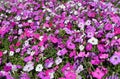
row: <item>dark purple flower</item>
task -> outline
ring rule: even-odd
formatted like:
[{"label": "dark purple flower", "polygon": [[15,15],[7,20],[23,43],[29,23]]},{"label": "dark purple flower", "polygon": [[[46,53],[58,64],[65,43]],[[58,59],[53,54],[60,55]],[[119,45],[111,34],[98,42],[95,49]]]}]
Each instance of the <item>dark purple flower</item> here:
[{"label": "dark purple flower", "polygon": [[10,66],[4,66],[4,71],[8,72],[9,71],[13,68]]}]

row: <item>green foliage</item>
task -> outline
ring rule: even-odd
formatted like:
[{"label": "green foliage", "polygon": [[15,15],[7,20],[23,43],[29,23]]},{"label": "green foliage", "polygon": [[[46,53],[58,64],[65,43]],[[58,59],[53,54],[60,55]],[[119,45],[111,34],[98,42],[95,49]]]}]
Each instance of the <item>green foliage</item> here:
[{"label": "green foliage", "polygon": [[15,55],[8,58],[8,61],[12,63],[13,64],[24,66],[25,64],[23,60],[23,58],[20,58],[22,57],[18,54],[15,54]]},{"label": "green foliage", "polygon": [[53,47],[49,47],[44,50],[44,55],[48,58],[52,57],[55,58],[56,56],[56,54],[57,50]]},{"label": "green foliage", "polygon": [[59,31],[59,36],[64,37],[65,33],[66,33],[65,30],[61,29]]},{"label": "green foliage", "polygon": [[120,35],[117,35],[118,38],[120,38]]},{"label": "green foliage", "polygon": [[1,40],[2,44],[0,45],[0,49],[3,50],[9,50],[10,42],[9,43],[8,39],[5,38]]}]

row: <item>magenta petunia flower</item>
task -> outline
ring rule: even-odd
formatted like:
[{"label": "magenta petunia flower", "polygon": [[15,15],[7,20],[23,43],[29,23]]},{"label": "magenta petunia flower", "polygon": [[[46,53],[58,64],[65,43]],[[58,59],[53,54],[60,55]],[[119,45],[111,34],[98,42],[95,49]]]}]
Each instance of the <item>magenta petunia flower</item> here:
[{"label": "magenta petunia flower", "polygon": [[92,49],[92,44],[88,43],[85,48],[87,51],[93,50]]},{"label": "magenta petunia flower", "polygon": [[75,49],[75,44],[73,43],[69,40],[66,42],[67,48],[71,49]]},{"label": "magenta petunia flower", "polygon": [[58,41],[58,39],[54,36],[50,36],[50,39],[52,43],[57,43]]},{"label": "magenta petunia flower", "polygon": [[1,50],[0,52],[0,57],[4,56],[3,55],[3,52]]},{"label": "magenta petunia flower", "polygon": [[76,56],[76,51],[75,50],[73,51],[69,54],[69,57],[73,57]]},{"label": "magenta petunia flower", "polygon": [[120,34],[120,27],[115,27],[114,30],[115,35],[116,35]]},{"label": "magenta petunia flower", "polygon": [[106,31],[107,30],[111,30],[112,28],[112,24],[108,23],[106,23],[104,27]]},{"label": "magenta petunia flower", "polygon": [[98,79],[102,79],[105,74],[107,73],[107,69],[105,68],[103,68],[99,69],[101,68],[96,68],[96,70],[92,72],[92,76]]},{"label": "magenta petunia flower", "polygon": [[98,43],[97,47],[100,52],[105,52],[106,50],[104,46],[105,45],[99,44]]}]

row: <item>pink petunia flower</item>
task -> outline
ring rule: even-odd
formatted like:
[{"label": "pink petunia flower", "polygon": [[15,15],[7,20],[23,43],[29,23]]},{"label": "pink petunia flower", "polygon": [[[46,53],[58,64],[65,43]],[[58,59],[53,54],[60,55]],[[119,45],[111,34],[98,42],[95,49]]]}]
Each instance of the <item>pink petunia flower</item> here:
[{"label": "pink petunia flower", "polygon": [[102,79],[105,74],[107,74],[107,69],[102,67],[103,68],[96,68],[96,70],[92,72],[92,76],[98,79]]},{"label": "pink petunia flower", "polygon": [[3,52],[1,50],[0,52],[0,57],[4,56],[3,55]]},{"label": "pink petunia flower", "polygon": [[65,75],[66,79],[76,79],[76,73],[71,71],[68,71],[68,73],[67,71]]}]

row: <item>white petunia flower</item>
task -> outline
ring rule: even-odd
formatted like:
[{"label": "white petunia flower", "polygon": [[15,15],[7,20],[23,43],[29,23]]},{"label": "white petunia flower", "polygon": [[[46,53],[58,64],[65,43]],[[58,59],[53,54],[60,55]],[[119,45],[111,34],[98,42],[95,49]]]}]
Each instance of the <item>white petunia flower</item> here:
[{"label": "white petunia flower", "polygon": [[28,46],[29,45],[29,41],[25,41],[25,46]]},{"label": "white petunia flower", "polygon": [[3,54],[7,54],[7,50],[6,49],[3,53]]},{"label": "white petunia flower", "polygon": [[82,45],[79,46],[80,51],[83,51],[85,47]]},{"label": "white petunia flower", "polygon": [[88,43],[91,43],[93,45],[97,45],[98,43],[98,39],[94,38],[96,37],[91,37],[88,41]]},{"label": "white petunia flower", "polygon": [[79,75],[78,74],[77,79],[82,79],[81,75]]},{"label": "white petunia flower", "polygon": [[0,16],[4,16],[4,14],[1,14]]},{"label": "white petunia flower", "polygon": [[33,67],[34,63],[30,61],[31,62],[29,62],[23,67],[23,71],[29,72],[34,69],[34,65]]},{"label": "white petunia flower", "polygon": [[30,54],[32,57],[35,53],[35,51],[32,51]]},{"label": "white petunia flower", "polygon": [[27,53],[27,54],[31,54],[32,49],[28,48]]},{"label": "white petunia flower", "polygon": [[118,39],[118,37],[116,36],[114,36],[114,39]]},{"label": "white petunia flower", "polygon": [[50,72],[52,73],[49,73],[50,77],[50,79],[53,79],[54,77],[54,72]]},{"label": "white petunia flower", "polygon": [[44,45],[43,47],[42,45],[40,49],[41,51],[42,53],[45,49]]},{"label": "white petunia flower", "polygon": [[82,6],[82,4],[80,3],[78,3],[78,6]]},{"label": "white petunia flower", "polygon": [[31,18],[29,21],[28,19],[28,23],[32,23],[33,22]]},{"label": "white petunia flower", "polygon": [[69,23],[69,20],[68,19],[64,21],[65,24]]},{"label": "white petunia flower", "polygon": [[47,15],[46,20],[50,20],[50,17],[48,16]]},{"label": "white petunia flower", "polygon": [[11,50],[9,53],[9,56],[13,56],[14,54],[13,50],[12,52]]},{"label": "white petunia flower", "polygon": [[18,0],[19,2],[23,2],[23,0]]},{"label": "white petunia flower", "polygon": [[16,16],[15,18],[17,21],[21,20],[21,17],[20,16]]},{"label": "white petunia flower", "polygon": [[39,40],[42,41],[43,37],[42,35],[41,37],[40,35]]},{"label": "white petunia flower", "polygon": [[55,61],[56,65],[59,65],[62,61],[63,60],[59,57],[57,57]]},{"label": "white petunia flower", "polygon": [[16,65],[12,65],[12,71],[17,71],[17,66]]},{"label": "white petunia flower", "polygon": [[82,31],[84,28],[85,24],[83,22],[79,22],[78,26]]},{"label": "white petunia flower", "polygon": [[78,12],[76,11],[74,11],[74,15],[78,15]]},{"label": "white petunia flower", "polygon": [[85,25],[90,25],[91,24],[91,20],[87,20],[85,23]]},{"label": "white petunia flower", "polygon": [[65,10],[65,6],[63,4],[59,6],[61,9]]},{"label": "white petunia flower", "polygon": [[42,64],[39,64],[37,65],[35,70],[39,72],[43,70],[43,68]]},{"label": "white petunia flower", "polygon": [[93,0],[94,2],[98,2],[98,0]]},{"label": "white petunia flower", "polygon": [[79,73],[84,70],[83,67],[83,65],[79,65],[76,71],[76,73]]},{"label": "white petunia flower", "polygon": [[47,32],[51,30],[51,28],[49,28],[48,27]]},{"label": "white petunia flower", "polygon": [[18,24],[18,27],[22,27],[23,25],[22,24]]}]

